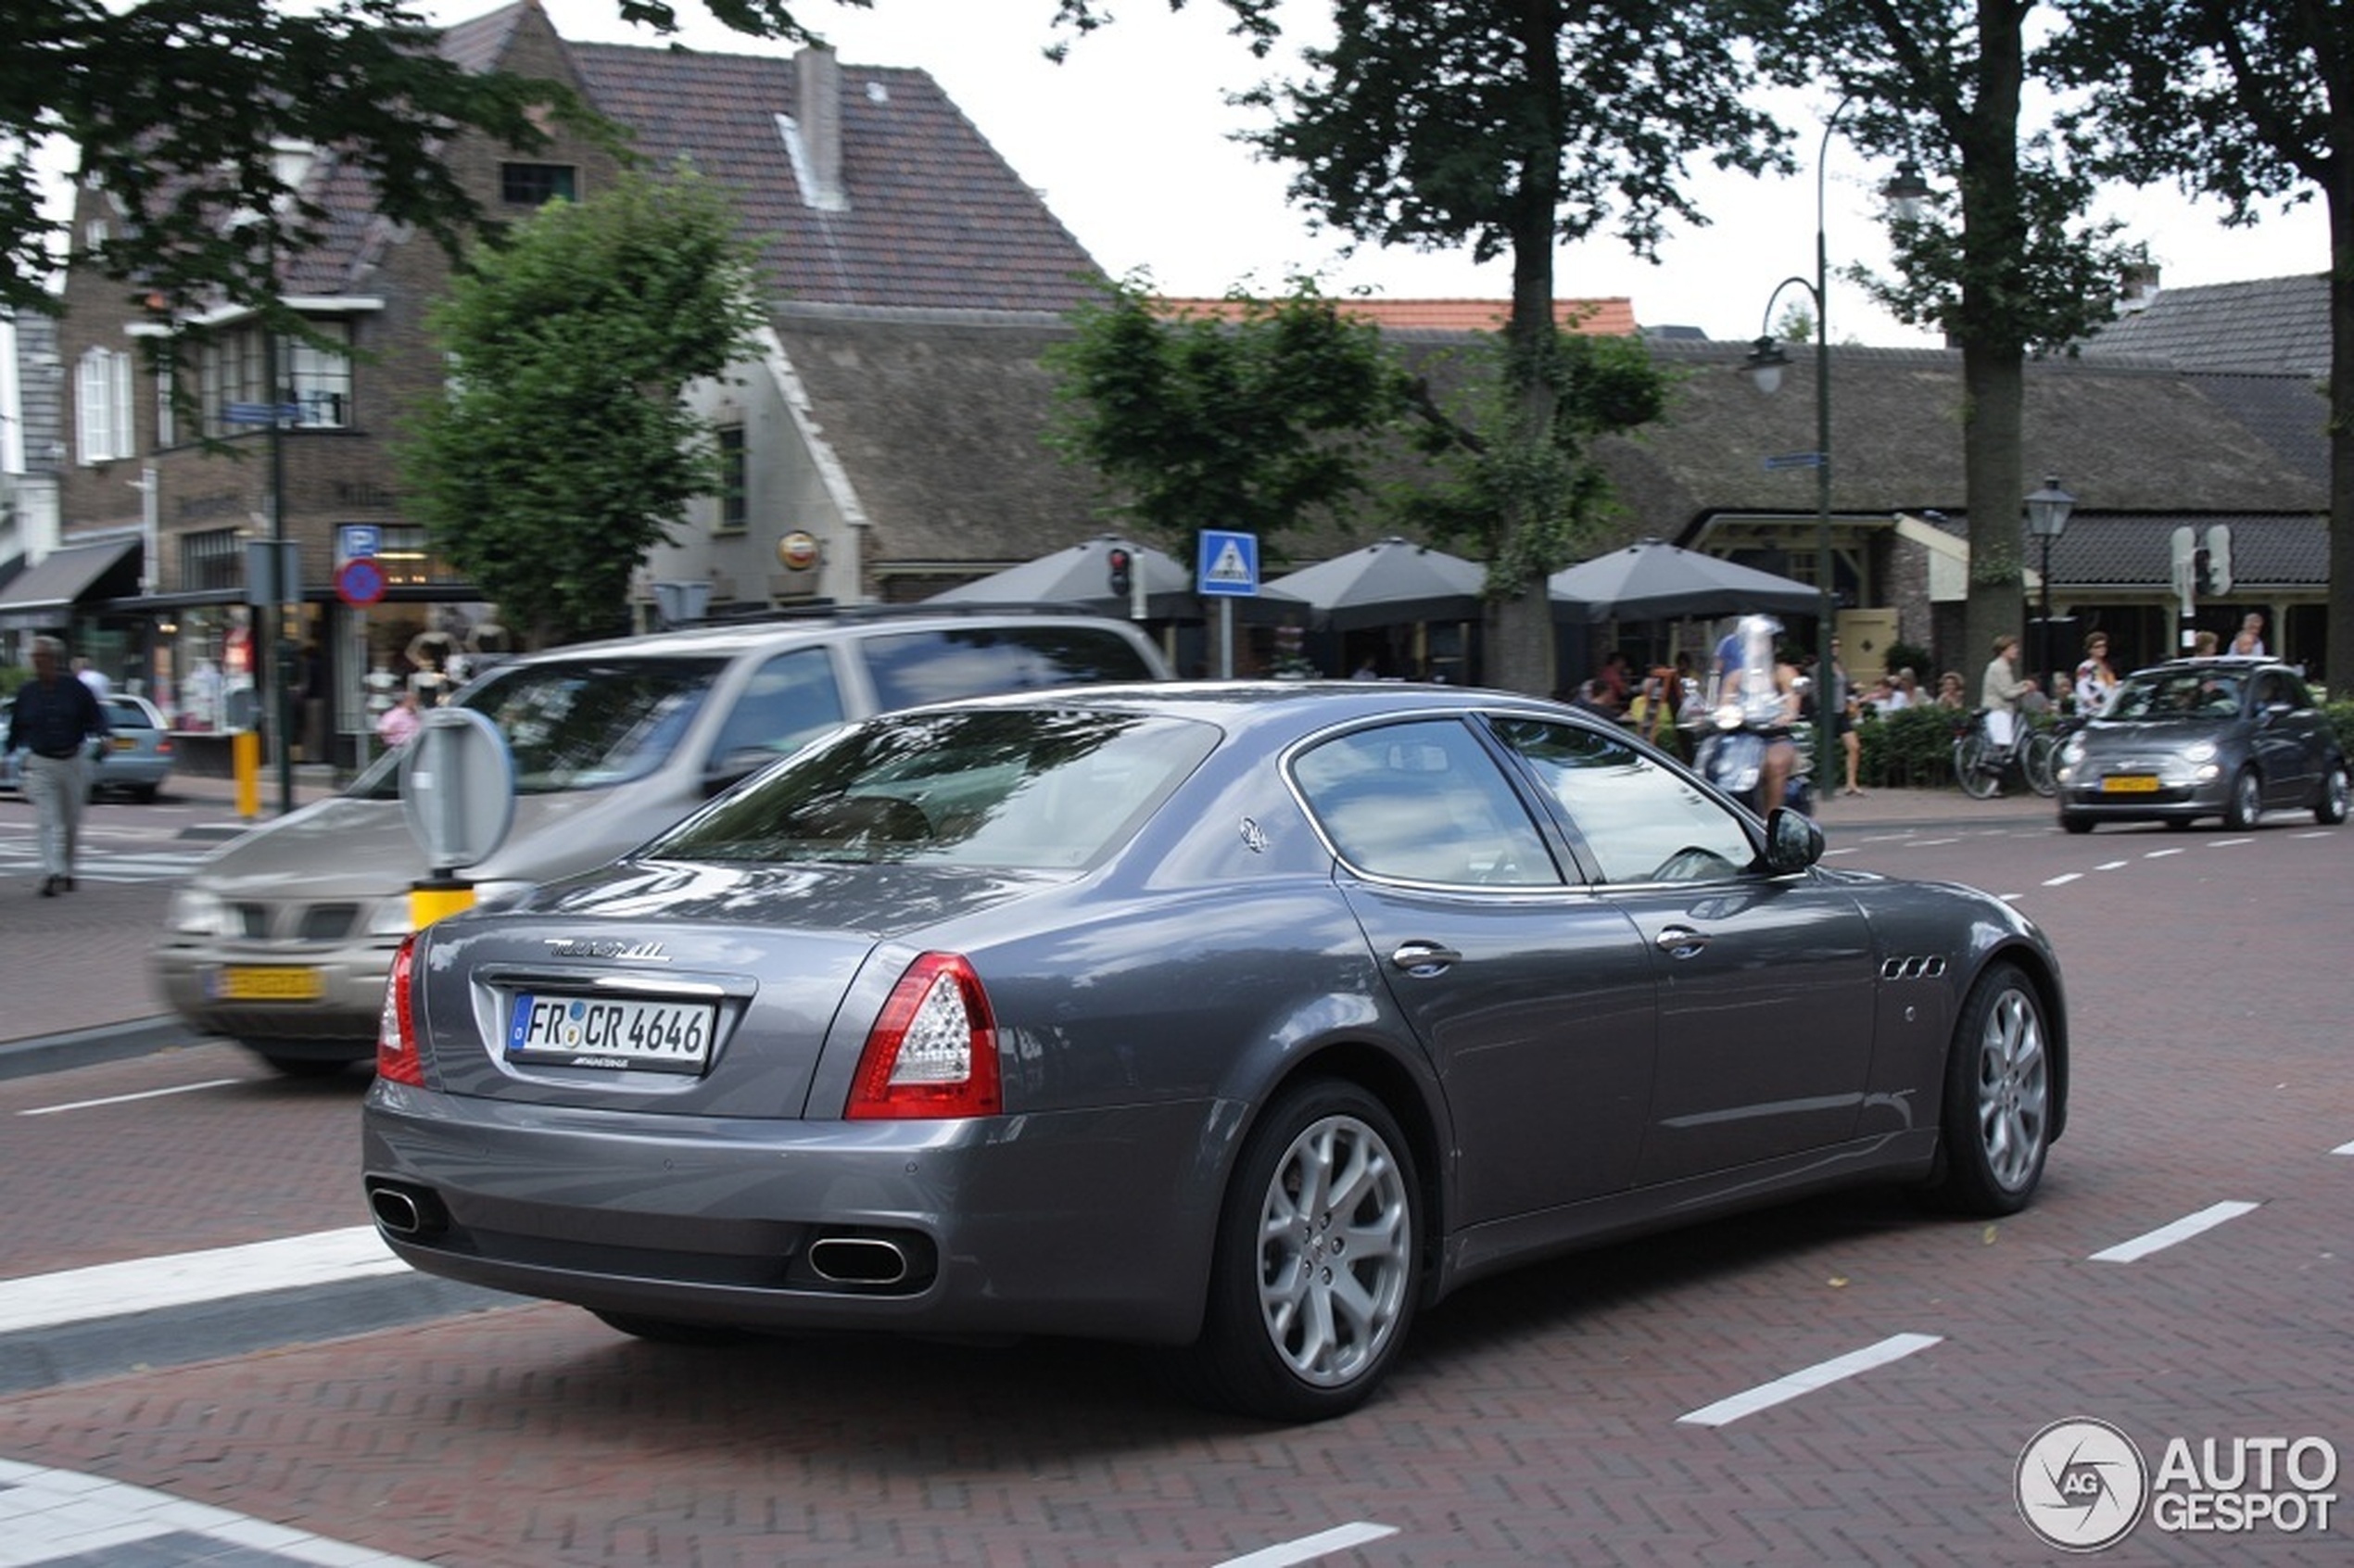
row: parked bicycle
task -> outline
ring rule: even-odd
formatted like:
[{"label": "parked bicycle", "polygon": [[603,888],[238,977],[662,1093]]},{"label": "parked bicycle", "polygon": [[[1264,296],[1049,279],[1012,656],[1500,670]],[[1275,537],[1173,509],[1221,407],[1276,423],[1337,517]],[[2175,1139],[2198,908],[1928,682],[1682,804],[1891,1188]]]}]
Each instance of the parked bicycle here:
[{"label": "parked bicycle", "polygon": [[2012,741],[2007,745],[1995,740],[1986,724],[1986,710],[1973,712],[1968,726],[1953,743],[1953,766],[1962,790],[1975,799],[1991,799],[2007,783],[2016,779],[2040,796],[2050,797],[2057,793],[2056,761],[2058,742],[2052,731],[2015,719]]}]

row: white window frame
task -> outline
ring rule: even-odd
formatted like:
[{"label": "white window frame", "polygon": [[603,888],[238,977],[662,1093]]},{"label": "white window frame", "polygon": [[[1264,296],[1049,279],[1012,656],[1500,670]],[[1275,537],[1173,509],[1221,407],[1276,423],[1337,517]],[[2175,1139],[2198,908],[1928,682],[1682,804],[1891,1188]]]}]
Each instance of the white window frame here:
[{"label": "white window frame", "polygon": [[94,347],[83,353],[77,366],[77,439],[80,462],[90,465],[133,455],[133,371],[130,354]]}]

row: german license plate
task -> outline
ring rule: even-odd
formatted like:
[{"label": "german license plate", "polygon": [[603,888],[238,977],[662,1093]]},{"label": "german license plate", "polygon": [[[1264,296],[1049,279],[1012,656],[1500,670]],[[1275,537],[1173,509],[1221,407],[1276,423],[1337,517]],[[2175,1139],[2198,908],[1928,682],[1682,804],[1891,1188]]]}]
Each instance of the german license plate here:
[{"label": "german license plate", "polygon": [[2157,791],[2161,785],[2156,777],[2148,775],[2112,775],[2104,778],[2102,785],[2103,793],[2145,793]]},{"label": "german license plate", "polygon": [[605,997],[588,998],[524,993],[514,996],[510,1016],[505,1055],[513,1061],[590,1068],[700,1073],[708,1065],[715,1025],[715,1009],[712,1005]]},{"label": "german license plate", "polygon": [[225,966],[213,972],[209,990],[217,1000],[240,1002],[317,1001],[325,995],[323,973],[315,967],[289,966]]}]

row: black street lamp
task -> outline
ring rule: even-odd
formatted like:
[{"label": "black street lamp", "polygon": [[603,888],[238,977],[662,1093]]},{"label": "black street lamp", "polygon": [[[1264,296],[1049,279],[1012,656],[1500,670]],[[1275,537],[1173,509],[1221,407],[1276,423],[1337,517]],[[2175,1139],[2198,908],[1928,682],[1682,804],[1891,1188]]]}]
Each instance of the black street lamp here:
[{"label": "black street lamp", "polygon": [[2038,664],[2046,684],[2047,693],[2056,703],[2060,693],[2051,644],[2052,608],[2051,603],[2050,554],[2054,542],[2064,533],[2077,499],[2060,487],[2057,476],[2046,476],[2043,487],[2024,498],[2029,531],[2040,545],[2039,576],[2041,611],[2038,643]]},{"label": "black street lamp", "polygon": [[[1796,286],[1808,292],[1814,306],[1816,449],[1813,453],[1798,454],[1816,474],[1816,574],[1819,595],[1816,659],[1816,778],[1818,789],[1830,789],[1834,774],[1830,645],[1835,630],[1835,577],[1830,525],[1831,473],[1830,362],[1827,302],[1829,276],[1826,210],[1826,178],[1829,145],[1840,119],[1854,98],[1842,99],[1826,121],[1816,160],[1816,268],[1813,279],[1792,276],[1777,285],[1767,302],[1761,331],[1742,366],[1761,393],[1775,393],[1790,361],[1771,334],[1774,307],[1785,289]],[[1915,217],[1930,191],[1916,164],[1906,159],[1880,192],[1901,217]]]}]

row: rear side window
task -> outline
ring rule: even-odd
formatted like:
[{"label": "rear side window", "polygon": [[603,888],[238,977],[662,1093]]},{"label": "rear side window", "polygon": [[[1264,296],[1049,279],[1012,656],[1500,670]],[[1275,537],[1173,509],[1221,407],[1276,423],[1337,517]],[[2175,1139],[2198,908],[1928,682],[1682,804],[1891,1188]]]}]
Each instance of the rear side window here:
[{"label": "rear side window", "polygon": [[714,746],[713,765],[727,773],[749,772],[843,722],[843,705],[828,649],[810,646],[768,658],[753,676],[729,714]]},{"label": "rear side window", "polygon": [[1011,627],[964,627],[880,635],[861,642],[879,705],[884,711],[975,696],[1095,683],[1150,680],[1156,674],[1131,642],[1099,627],[1042,626]]}]

